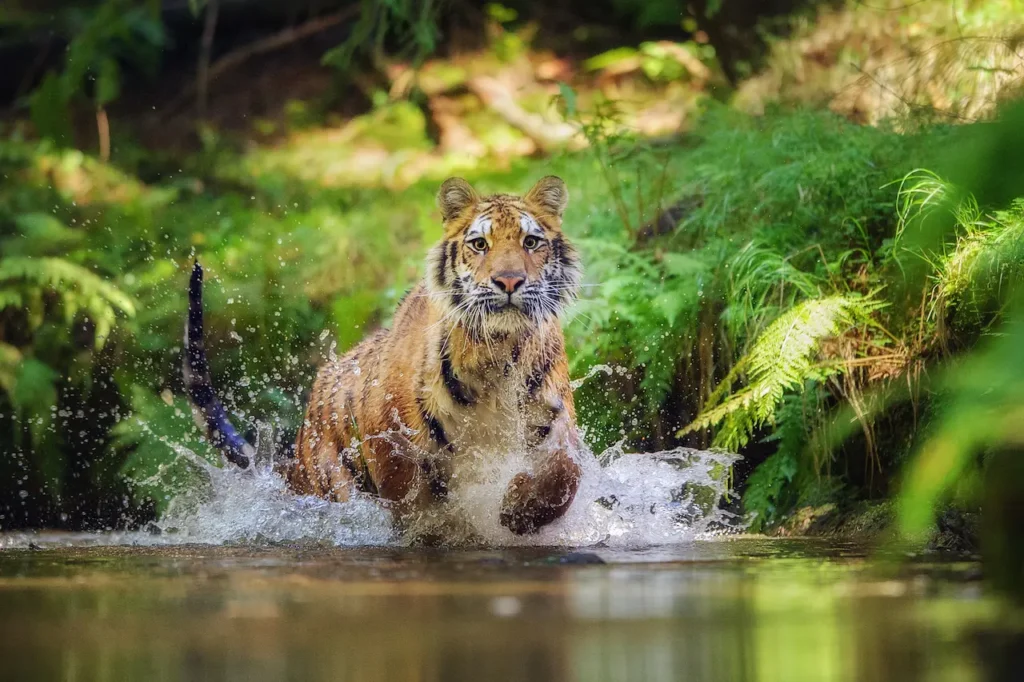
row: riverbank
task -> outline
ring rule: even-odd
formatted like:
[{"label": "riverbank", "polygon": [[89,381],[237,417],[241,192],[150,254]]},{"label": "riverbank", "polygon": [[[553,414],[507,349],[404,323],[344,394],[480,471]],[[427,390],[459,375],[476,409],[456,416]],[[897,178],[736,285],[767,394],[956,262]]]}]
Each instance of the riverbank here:
[{"label": "riverbank", "polygon": [[[965,124],[991,115],[1022,65],[1004,51],[1016,26],[995,10],[966,9],[943,20],[932,3],[916,3],[905,15],[857,6],[816,10],[775,41],[763,69],[734,87],[699,34],[679,43],[660,39],[580,58],[533,45],[523,21],[494,17],[486,48],[426,60],[418,71],[396,58],[365,91],[365,112],[329,108],[325,84],[312,77],[310,97],[285,89],[297,64],[275,71],[283,89],[272,111],[235,110],[230,88],[210,98],[209,122],[185,126],[187,145],[150,143],[152,119],[131,112],[149,93],[127,96],[109,108],[113,144],[101,150],[97,120],[89,117],[77,150],[38,138],[25,120],[8,122],[0,149],[0,230],[5,255],[0,263],[0,444],[17,456],[0,461],[0,527],[115,528],[142,526],[198,480],[181,447],[215,461],[190,419],[178,374],[187,264],[198,256],[212,276],[206,309],[215,382],[247,431],[284,450],[292,439],[313,368],[327,353],[352,347],[369,329],[387,323],[399,297],[422,274],[422,254],[440,233],[432,197],[443,177],[457,172],[487,191],[522,190],[541,174],[560,174],[572,190],[565,228],[584,254],[588,286],[566,330],[574,377],[608,365],[576,392],[581,422],[595,452],[717,446],[745,455],[730,476],[756,529],[869,535],[914,512],[929,522],[937,498],[977,499],[981,473],[967,464],[975,450],[1007,431],[989,412],[957,430],[966,440],[943,460],[957,475],[927,479],[913,505],[858,506],[863,499],[897,498],[910,463],[926,458],[950,419],[949,404],[970,403],[958,367],[1002,390],[985,393],[1011,405],[1016,378],[998,369],[1016,296],[1024,215],[1001,155],[1016,142]],[[998,26],[1007,39],[981,40]]]},{"label": "riverbank", "polygon": [[[821,538],[858,543],[874,547],[881,547],[899,538],[895,532],[898,511],[894,501],[862,501],[840,505],[836,503],[827,503],[817,507],[802,507],[794,510],[774,528],[768,529],[767,534],[774,537],[804,537]],[[981,512],[969,512],[948,508],[938,514],[935,529],[924,544],[925,551],[934,551],[957,555],[977,555],[980,547]]]}]

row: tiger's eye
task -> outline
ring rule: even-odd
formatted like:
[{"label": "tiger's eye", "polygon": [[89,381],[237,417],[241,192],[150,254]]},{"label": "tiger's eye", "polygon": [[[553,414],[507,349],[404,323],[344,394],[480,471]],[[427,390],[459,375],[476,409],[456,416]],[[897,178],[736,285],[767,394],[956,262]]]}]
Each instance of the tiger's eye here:
[{"label": "tiger's eye", "polygon": [[528,235],[524,238],[523,245],[527,250],[532,250],[540,246],[541,242],[541,239],[533,235]]},{"label": "tiger's eye", "polygon": [[479,237],[469,241],[469,245],[475,250],[481,252],[486,250],[488,246],[487,239]]}]

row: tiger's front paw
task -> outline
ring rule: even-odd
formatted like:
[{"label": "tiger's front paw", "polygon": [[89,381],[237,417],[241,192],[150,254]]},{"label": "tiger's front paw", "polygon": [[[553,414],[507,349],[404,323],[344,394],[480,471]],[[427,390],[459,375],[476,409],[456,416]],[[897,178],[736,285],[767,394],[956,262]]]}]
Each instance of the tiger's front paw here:
[{"label": "tiger's front paw", "polygon": [[529,503],[530,495],[534,480],[533,476],[524,472],[515,476],[510,483],[503,499],[499,519],[502,526],[519,535],[531,534],[537,531],[540,525],[532,511]]}]

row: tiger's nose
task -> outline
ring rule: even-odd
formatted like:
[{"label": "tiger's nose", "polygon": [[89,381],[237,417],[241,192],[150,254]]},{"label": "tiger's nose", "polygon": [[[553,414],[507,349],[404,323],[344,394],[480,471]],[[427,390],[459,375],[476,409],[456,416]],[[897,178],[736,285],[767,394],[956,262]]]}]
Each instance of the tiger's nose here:
[{"label": "tiger's nose", "polygon": [[497,285],[499,289],[510,295],[516,291],[525,281],[525,273],[503,271],[492,277],[492,281]]}]

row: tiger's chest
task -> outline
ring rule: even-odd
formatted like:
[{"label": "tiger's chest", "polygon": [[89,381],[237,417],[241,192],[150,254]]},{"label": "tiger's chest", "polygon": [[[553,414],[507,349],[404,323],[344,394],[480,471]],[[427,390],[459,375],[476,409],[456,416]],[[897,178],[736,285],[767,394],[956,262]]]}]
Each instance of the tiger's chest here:
[{"label": "tiger's chest", "polygon": [[460,468],[471,468],[476,464],[491,464],[511,456],[521,457],[542,440],[557,413],[536,398],[529,395],[521,382],[513,379],[506,381],[476,382],[468,384],[473,400],[468,404],[452,404],[438,416],[448,441],[448,457],[453,473]]},{"label": "tiger's chest", "polygon": [[456,406],[442,416],[441,420],[449,439],[451,454],[456,457],[475,456],[499,456],[504,451],[525,447],[524,432],[527,420],[521,397],[514,395],[502,395],[499,391],[478,394],[473,403],[467,406]]}]

